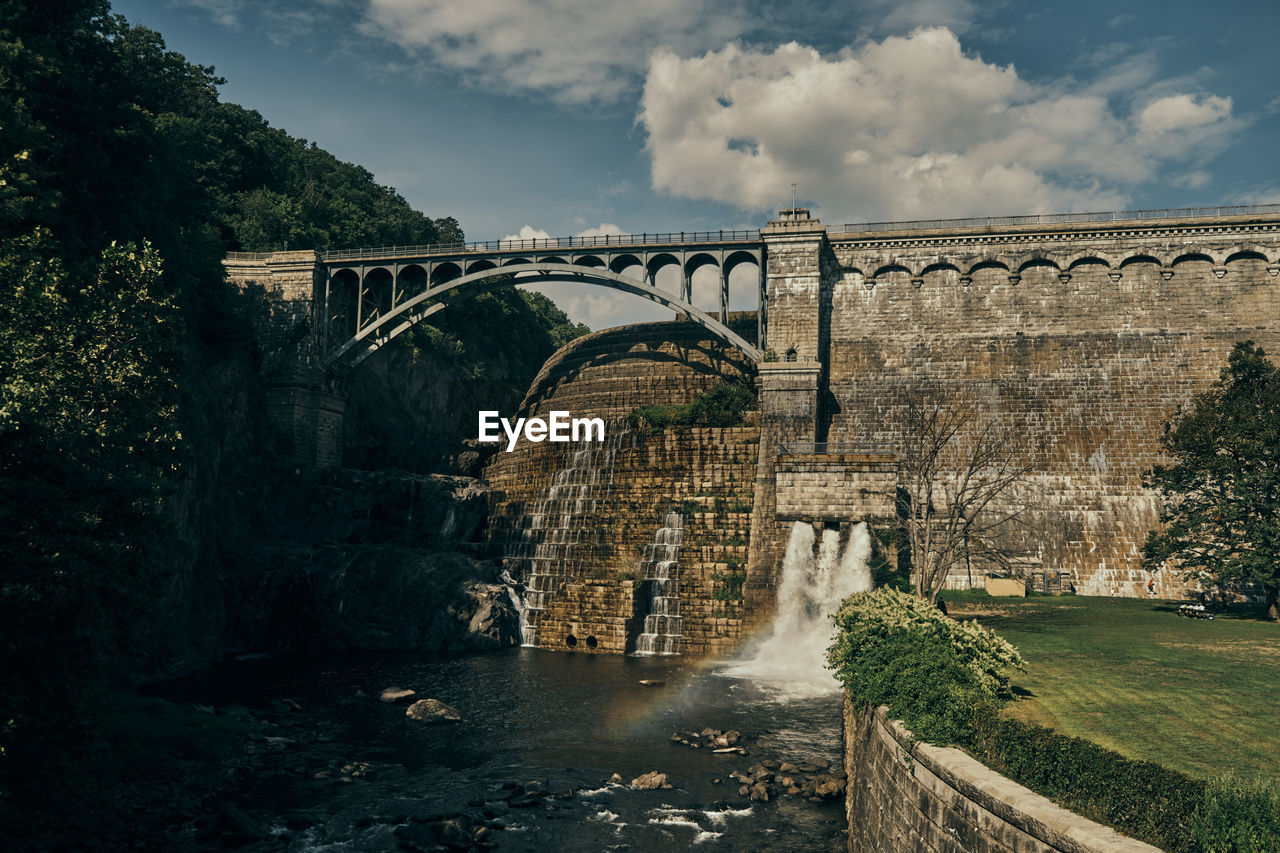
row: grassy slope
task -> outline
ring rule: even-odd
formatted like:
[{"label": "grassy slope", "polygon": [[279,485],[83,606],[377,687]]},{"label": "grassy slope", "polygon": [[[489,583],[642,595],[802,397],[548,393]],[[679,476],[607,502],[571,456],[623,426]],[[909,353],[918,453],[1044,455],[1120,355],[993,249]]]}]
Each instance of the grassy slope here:
[{"label": "grassy slope", "polygon": [[1015,644],[1027,660],[1027,672],[1014,677],[1014,684],[1032,695],[1010,707],[1011,715],[1091,740],[1130,757],[1153,760],[1195,776],[1207,777],[1232,769],[1242,775],[1278,777],[1275,758],[1280,754],[1280,729],[1274,723],[1280,715],[1280,626],[1259,620],[1260,612],[1241,612],[1207,621],[1178,618],[1171,602],[1073,596],[1018,599],[990,598],[984,593],[943,593],[953,617],[975,617]]}]

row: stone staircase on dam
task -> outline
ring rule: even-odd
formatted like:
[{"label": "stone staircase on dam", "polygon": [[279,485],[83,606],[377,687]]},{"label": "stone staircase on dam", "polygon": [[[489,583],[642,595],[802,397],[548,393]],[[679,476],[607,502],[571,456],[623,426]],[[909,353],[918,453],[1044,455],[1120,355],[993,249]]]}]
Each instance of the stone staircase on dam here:
[{"label": "stone staircase on dam", "polygon": [[[608,490],[592,493],[593,510],[576,517],[565,572],[537,592],[542,606],[533,642],[538,647],[601,653],[634,653],[653,606],[653,578],[646,576],[646,555],[671,512],[683,517],[678,570],[668,597],[679,601],[680,634],[664,644],[664,650],[682,653],[730,652],[740,643],[744,628],[742,595],[760,431],[752,414],[741,427],[673,429],[651,432],[627,428],[625,417],[640,405],[685,403],[723,379],[750,379],[749,367],[736,351],[701,337],[698,330],[679,323],[658,323],[596,333],[569,344],[547,363],[523,403],[521,416],[564,409],[576,417],[604,417],[613,451]],[[522,443],[511,453],[497,452],[488,463],[484,475],[494,492],[488,536],[506,555],[506,570],[517,580],[526,584],[535,574],[535,558],[547,530],[530,524],[574,462],[572,446]]]}]

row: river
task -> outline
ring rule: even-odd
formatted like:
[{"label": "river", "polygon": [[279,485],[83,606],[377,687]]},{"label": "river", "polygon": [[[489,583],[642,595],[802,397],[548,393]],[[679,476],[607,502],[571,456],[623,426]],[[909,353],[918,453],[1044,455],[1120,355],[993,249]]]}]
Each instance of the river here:
[{"label": "river", "polygon": [[[836,850],[844,847],[842,798],[820,803],[784,793],[767,802],[750,801],[728,775],[766,760],[828,763],[839,772],[840,702],[837,694],[789,696],[747,678],[725,676],[719,663],[668,657],[643,658],[550,652],[523,647],[495,653],[440,656],[368,655],[333,656],[307,661],[254,661],[228,665],[163,690],[173,700],[214,706],[261,723],[262,771],[247,775],[234,792],[236,806],[266,823],[283,838],[248,848],[299,851],[373,851],[398,849],[426,822],[455,813],[492,826],[488,839],[503,851],[702,850]],[[380,702],[377,695],[389,686],[408,688],[457,708],[464,722],[427,726],[405,719],[405,706]],[[673,731],[738,730],[747,737],[748,755],[720,754],[668,742]],[[652,770],[669,774],[669,790],[637,790],[606,782],[615,772],[628,781]],[[513,786],[537,781],[552,795],[527,808],[510,808]]]}]

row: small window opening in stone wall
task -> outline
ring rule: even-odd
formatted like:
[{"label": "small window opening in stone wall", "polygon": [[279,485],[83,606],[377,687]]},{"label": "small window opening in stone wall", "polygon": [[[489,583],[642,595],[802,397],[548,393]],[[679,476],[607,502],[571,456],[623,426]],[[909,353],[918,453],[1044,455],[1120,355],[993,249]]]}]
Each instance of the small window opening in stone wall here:
[{"label": "small window opening in stone wall", "polygon": [[784,358],[786,362],[797,362],[797,352],[795,348],[791,348],[786,351]]},{"label": "small window opening in stone wall", "polygon": [[598,642],[596,636],[588,636],[585,641],[588,648],[593,649],[597,648]]},{"label": "small window opening in stone wall", "polygon": [[577,639],[574,635],[570,634],[566,636],[565,641],[566,645],[571,648],[576,647],[577,643]]}]

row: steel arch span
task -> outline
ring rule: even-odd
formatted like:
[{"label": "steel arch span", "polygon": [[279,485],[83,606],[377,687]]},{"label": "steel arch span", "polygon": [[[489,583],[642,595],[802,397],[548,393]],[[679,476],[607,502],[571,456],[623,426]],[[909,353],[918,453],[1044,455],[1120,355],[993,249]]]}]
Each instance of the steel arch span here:
[{"label": "steel arch span", "polygon": [[[701,326],[715,337],[737,348],[755,363],[761,359],[762,351],[731,330],[727,326],[687,301],[647,283],[600,267],[563,263],[527,263],[480,270],[431,287],[397,306],[360,330],[326,356],[323,363],[327,370],[344,375],[397,336],[450,305],[490,290],[530,283],[563,282],[602,286],[639,296],[661,304]],[[538,273],[536,277],[513,277],[522,273]]]}]

